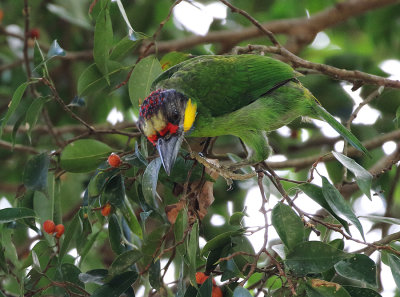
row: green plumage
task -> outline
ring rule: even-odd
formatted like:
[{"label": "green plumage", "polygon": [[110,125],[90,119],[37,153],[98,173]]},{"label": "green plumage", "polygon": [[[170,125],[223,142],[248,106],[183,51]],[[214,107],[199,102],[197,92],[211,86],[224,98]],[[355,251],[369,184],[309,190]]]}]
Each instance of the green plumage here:
[{"label": "green plumage", "polygon": [[199,137],[209,137],[223,135],[234,135],[240,137],[251,151],[251,162],[258,162],[267,158],[270,152],[264,132],[273,131],[289,123],[300,116],[306,116],[326,121],[357,149],[367,154],[368,152],[353,134],[346,129],[321,107],[313,95],[297,81],[296,72],[287,64],[265,56],[244,55],[236,56],[202,56],[185,61],[171,68],[159,76],[153,83],[153,89],[174,89],[190,98],[198,104],[198,112],[194,127],[188,136]]}]

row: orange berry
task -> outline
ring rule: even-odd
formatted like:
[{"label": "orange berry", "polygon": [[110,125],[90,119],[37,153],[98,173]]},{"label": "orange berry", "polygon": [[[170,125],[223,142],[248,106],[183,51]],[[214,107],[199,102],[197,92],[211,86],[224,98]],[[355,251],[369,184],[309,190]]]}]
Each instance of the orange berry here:
[{"label": "orange berry", "polygon": [[217,286],[213,286],[212,293],[212,295],[210,296],[215,297],[222,297],[223,295],[222,290]]},{"label": "orange berry", "polygon": [[205,275],[205,273],[203,272],[197,272],[195,276],[196,278],[196,283],[198,284],[202,284],[207,280],[209,276]]},{"label": "orange berry", "polygon": [[59,224],[55,226],[55,230],[54,230],[56,233],[56,237],[59,238],[64,234],[64,232],[65,228],[63,224]]},{"label": "orange berry", "polygon": [[43,224],[43,228],[46,233],[51,234],[54,232],[55,228],[55,223],[51,220],[46,220]]},{"label": "orange berry", "polygon": [[101,210],[101,214],[104,216],[108,216],[110,214],[111,210],[112,207],[110,203],[107,202],[103,207]]},{"label": "orange berry", "polygon": [[108,162],[111,167],[115,167],[116,168],[120,166],[121,164],[121,160],[119,156],[117,154],[113,153],[108,157]]}]

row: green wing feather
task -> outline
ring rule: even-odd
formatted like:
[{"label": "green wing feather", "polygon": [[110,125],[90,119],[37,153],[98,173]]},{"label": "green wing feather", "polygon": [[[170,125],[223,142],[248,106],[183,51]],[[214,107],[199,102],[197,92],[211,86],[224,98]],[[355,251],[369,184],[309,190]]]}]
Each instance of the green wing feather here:
[{"label": "green wing feather", "polygon": [[183,62],[169,69],[158,77],[153,83],[153,89],[163,88],[164,89],[175,89],[180,92],[197,101],[199,110],[198,111],[208,115],[217,116],[229,113],[249,104],[276,87],[285,82],[296,77],[296,73],[289,65],[269,57],[252,55],[239,55],[237,56],[201,56]]}]

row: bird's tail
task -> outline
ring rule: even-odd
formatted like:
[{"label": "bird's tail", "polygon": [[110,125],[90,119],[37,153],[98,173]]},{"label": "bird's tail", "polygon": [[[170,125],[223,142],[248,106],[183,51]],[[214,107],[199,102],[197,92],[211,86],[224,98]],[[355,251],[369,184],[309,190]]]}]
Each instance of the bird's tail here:
[{"label": "bird's tail", "polygon": [[333,128],[347,141],[355,148],[363,153],[368,156],[372,156],[370,154],[360,141],[348,130],[340,123],[327,111],[321,106],[317,100],[314,100],[312,106],[313,110],[318,118],[326,122]]}]

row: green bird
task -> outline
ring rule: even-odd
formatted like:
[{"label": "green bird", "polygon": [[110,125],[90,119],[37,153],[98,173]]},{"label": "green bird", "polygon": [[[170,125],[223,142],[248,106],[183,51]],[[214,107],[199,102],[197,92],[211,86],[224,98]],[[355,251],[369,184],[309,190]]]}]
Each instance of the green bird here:
[{"label": "green bird", "polygon": [[138,124],[141,131],[157,149],[166,172],[170,174],[184,137],[212,137],[224,135],[234,135],[242,140],[249,152],[246,164],[255,164],[266,159],[271,151],[266,137],[266,133],[277,129],[302,116],[323,120],[329,124],[352,145],[357,149],[367,154],[367,150],[358,139],[321,106],[317,99],[297,79],[298,74],[289,65],[266,56],[248,55],[226,56],[210,55],[196,57],[180,63],[164,72],[155,79],[152,85],[153,92],[141,103]]}]

